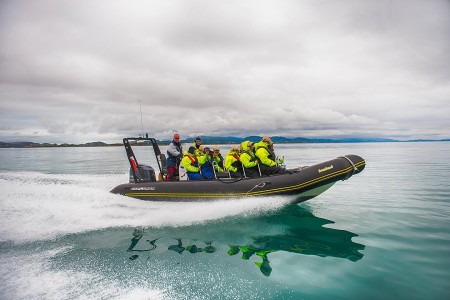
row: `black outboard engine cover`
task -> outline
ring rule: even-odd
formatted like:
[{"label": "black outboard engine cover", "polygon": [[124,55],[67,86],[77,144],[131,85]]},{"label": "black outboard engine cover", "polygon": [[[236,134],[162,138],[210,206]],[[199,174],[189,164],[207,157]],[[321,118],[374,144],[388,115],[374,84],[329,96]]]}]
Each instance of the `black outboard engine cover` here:
[{"label": "black outboard engine cover", "polygon": [[[151,166],[143,164],[140,164],[139,167],[139,172],[136,174],[138,178],[142,178],[142,182],[154,182],[156,181],[156,177],[154,169]],[[133,170],[130,166],[129,181],[129,183],[135,183],[133,174]]]}]

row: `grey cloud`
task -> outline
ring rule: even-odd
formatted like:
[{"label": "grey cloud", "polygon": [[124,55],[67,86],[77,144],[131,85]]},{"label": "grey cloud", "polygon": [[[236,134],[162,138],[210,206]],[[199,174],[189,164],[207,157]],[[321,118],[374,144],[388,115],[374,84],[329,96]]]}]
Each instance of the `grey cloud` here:
[{"label": "grey cloud", "polygon": [[226,135],[272,134],[295,136],[364,135],[407,138],[450,137],[450,122],[444,111],[448,110],[450,60],[446,59],[450,49],[450,5],[448,1],[380,1],[372,2],[352,1],[241,1],[213,2],[204,0],[188,1],[98,1],[91,3],[75,1],[10,1],[0,3],[0,139],[30,136],[41,139],[118,140],[124,135],[140,132],[139,99],[142,103],[143,121],[147,131],[160,138],[169,138],[175,129],[185,135],[207,134]]}]

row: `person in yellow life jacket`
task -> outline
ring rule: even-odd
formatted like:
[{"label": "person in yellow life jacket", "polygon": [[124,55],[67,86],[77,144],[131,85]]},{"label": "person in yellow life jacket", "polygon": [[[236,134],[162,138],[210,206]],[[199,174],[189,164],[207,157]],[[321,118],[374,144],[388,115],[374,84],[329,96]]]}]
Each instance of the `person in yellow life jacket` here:
[{"label": "person in yellow life jacket", "polygon": [[255,144],[255,154],[260,162],[260,169],[262,174],[267,176],[272,175],[277,175],[284,174],[285,170],[277,165],[276,158],[275,154],[273,150],[273,144],[271,140],[268,136],[264,136],[262,140]]},{"label": "person in yellow life jacket", "polygon": [[206,148],[202,145],[201,144],[198,148],[198,149],[195,150],[195,156],[196,154],[197,158],[201,158],[200,157],[205,155],[204,149]]},{"label": "person in yellow life jacket", "polygon": [[[213,158],[209,147],[205,147],[202,150],[203,155],[197,156],[197,157],[199,164],[201,167],[201,173],[205,180],[210,180],[214,178],[213,162]],[[201,145],[199,150],[204,147],[202,146],[204,145]]]},{"label": "person in yellow life jacket", "polygon": [[242,165],[240,161],[239,155],[239,151],[237,146],[232,146],[230,150],[227,154],[225,160],[225,168],[230,172],[230,176],[234,178],[242,177]]},{"label": "person in yellow life jacket", "polygon": [[245,176],[250,178],[259,177],[258,159],[255,154],[254,151],[254,143],[250,141],[246,141],[241,144],[242,152],[240,155],[240,160],[242,164],[244,167]]},{"label": "person in yellow life jacket", "polygon": [[194,148],[195,146],[195,153],[198,157],[199,156],[198,152],[200,148],[201,146],[202,148],[202,141],[200,137],[198,135],[195,140],[193,144],[192,145]]},{"label": "person in yellow life jacket", "polygon": [[183,158],[181,162],[185,169],[188,176],[189,180],[200,180],[202,179],[202,175],[200,173],[200,168],[197,157],[195,155],[195,147],[191,146],[188,151],[184,152],[184,154]]},{"label": "person in yellow life jacket", "polygon": [[214,167],[217,172],[224,172],[224,159],[221,153],[220,154],[220,149],[218,145],[215,145],[213,148],[213,154],[212,152]]}]

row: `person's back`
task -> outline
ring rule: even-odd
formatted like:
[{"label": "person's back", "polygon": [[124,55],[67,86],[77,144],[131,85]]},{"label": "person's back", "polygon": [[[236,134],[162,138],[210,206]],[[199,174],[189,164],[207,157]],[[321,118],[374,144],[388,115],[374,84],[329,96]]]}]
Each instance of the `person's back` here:
[{"label": "person's back", "polygon": [[275,154],[272,150],[273,144],[271,140],[268,136],[264,136],[262,140],[254,145],[256,150],[255,154],[261,163],[260,166],[261,172],[263,175],[284,174],[285,170],[277,166]]},{"label": "person's back", "polygon": [[264,136],[262,140],[259,142],[255,144],[255,150],[256,148],[255,154],[264,166],[265,165],[271,167],[276,165],[275,159],[274,152],[272,152],[270,148],[269,148],[272,143],[271,139],[269,138],[270,137]]},{"label": "person's back", "polygon": [[254,153],[254,143],[250,141],[245,141],[241,146],[243,150],[240,156],[240,160],[242,164],[244,167],[245,176],[251,178],[260,176],[258,162],[259,164],[258,159]]}]

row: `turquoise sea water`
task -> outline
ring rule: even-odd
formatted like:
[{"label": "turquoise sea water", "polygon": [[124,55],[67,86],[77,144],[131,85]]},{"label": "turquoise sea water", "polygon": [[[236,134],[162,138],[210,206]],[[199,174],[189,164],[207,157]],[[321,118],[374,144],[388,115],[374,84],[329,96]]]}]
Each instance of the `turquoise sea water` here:
[{"label": "turquoise sea water", "polygon": [[[364,171],[346,181],[340,182],[318,197],[294,206],[284,197],[253,198],[247,200],[222,200],[206,203],[176,203],[146,202],[108,193],[113,187],[128,180],[128,164],[122,147],[82,148],[0,149],[0,299],[450,299],[450,142],[426,143],[301,144],[276,146],[277,154],[285,155],[287,167],[309,165],[347,154],[356,154],[365,158],[367,165]],[[138,157],[148,157],[150,163],[154,162],[144,149],[138,149]]]}]

